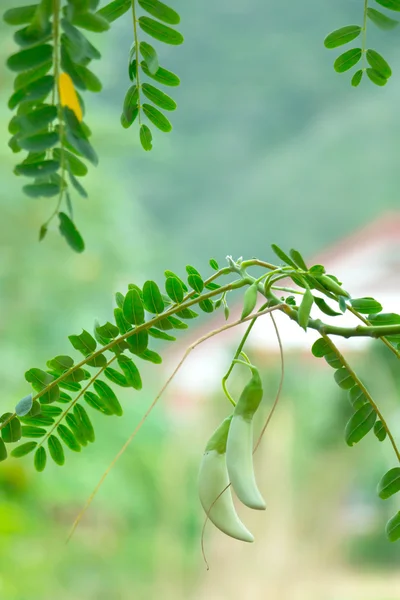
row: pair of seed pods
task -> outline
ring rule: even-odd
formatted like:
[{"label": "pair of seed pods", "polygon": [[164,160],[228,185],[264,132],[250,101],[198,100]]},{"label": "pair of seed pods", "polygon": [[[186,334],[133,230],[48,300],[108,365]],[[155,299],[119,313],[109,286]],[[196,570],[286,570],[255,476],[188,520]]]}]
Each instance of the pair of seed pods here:
[{"label": "pair of seed pods", "polygon": [[199,475],[199,495],[202,506],[211,521],[215,526],[226,534],[241,541],[253,542],[254,538],[239,518],[233,503],[231,489],[226,489],[230,483],[238,498],[243,504],[253,509],[263,510],[267,507],[256,483],[253,462],[253,418],[261,402],[263,393],[261,379],[257,369],[251,366],[252,377],[243,390],[232,414],[221,423],[207,443],[201,464]]}]

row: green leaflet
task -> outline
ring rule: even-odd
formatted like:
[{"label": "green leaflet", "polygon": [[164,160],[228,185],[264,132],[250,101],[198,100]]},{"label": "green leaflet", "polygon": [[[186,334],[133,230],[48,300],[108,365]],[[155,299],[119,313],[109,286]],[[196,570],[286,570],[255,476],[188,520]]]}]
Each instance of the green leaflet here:
[{"label": "green leaflet", "polygon": [[395,11],[400,12],[400,0],[376,0],[378,4],[388,9]]},{"label": "green leaflet", "polygon": [[305,293],[300,304],[298,312],[298,321],[300,326],[306,331],[308,324],[311,310],[314,300],[313,296],[309,288],[307,288]]},{"label": "green leaflet", "polygon": [[380,420],[375,423],[374,428],[374,433],[378,440],[382,442],[386,439],[387,435],[387,432],[382,422]]},{"label": "green leaflet", "polygon": [[130,351],[135,354],[138,355],[142,354],[146,349],[148,345],[148,334],[146,330],[143,330],[139,332],[132,335],[126,339]]},{"label": "green leaflet", "polygon": [[37,444],[38,443],[33,441],[31,442],[27,442],[18,446],[12,450],[11,455],[12,456],[16,458],[19,458],[25,456],[36,448]]},{"label": "green leaflet", "polygon": [[379,53],[372,49],[368,49],[366,53],[366,57],[368,62],[371,67],[382,75],[386,79],[390,78],[392,74],[392,70],[387,62]]},{"label": "green leaflet", "polygon": [[150,151],[152,148],[152,136],[151,131],[147,125],[143,124],[142,124],[140,128],[140,141],[142,146],[145,151]]},{"label": "green leaflet", "polygon": [[166,5],[158,0],[138,0],[139,5],[146,11],[153,16],[167,24],[176,25],[180,23],[180,17],[178,13],[171,8]]},{"label": "green leaflet", "polygon": [[5,461],[8,455],[6,447],[2,439],[0,437],[0,462]]},{"label": "green leaflet", "polygon": [[151,336],[157,339],[161,339],[165,341],[176,341],[176,338],[166,333],[165,332],[155,328],[149,328],[148,333]]},{"label": "green leaflet", "polygon": [[63,448],[60,442],[56,436],[50,435],[48,439],[48,449],[51,457],[56,464],[60,466],[64,465],[65,461],[65,456]]},{"label": "green leaflet", "polygon": [[329,316],[338,316],[342,313],[340,313],[332,309],[325,301],[325,300],[319,297],[315,296],[313,296],[314,301],[317,306],[323,313],[328,315]]},{"label": "green leaflet", "polygon": [[11,418],[13,413],[4,413],[0,418],[0,422],[3,423],[8,420],[8,423],[1,430],[1,435],[3,442],[8,443],[13,443],[19,441],[22,435],[21,426],[20,420],[16,417]]},{"label": "green leaflet", "polygon": [[133,324],[137,326],[142,324],[145,322],[145,318],[144,307],[142,301],[138,292],[136,289],[129,289],[125,297],[123,305],[123,314],[127,322]]},{"label": "green leaflet", "polygon": [[285,263],[288,265],[292,266],[293,268],[297,270],[297,266],[295,262],[279,247],[275,244],[271,244],[271,247],[273,251],[277,256],[279,258]]},{"label": "green leaflet", "polygon": [[139,48],[140,48],[140,52],[147,66],[149,72],[152,76],[159,70],[159,65],[157,53],[155,49],[149,44],[145,42],[141,42]]},{"label": "green leaflet", "polygon": [[179,45],[183,43],[184,39],[182,35],[177,31],[158,22],[151,18],[147,17],[139,17],[139,25],[142,30],[149,35],[158,40],[167,44],[174,45]]},{"label": "green leaflet", "polygon": [[37,44],[41,42],[46,42],[50,40],[52,32],[51,24],[47,23],[45,28],[41,30],[39,29],[35,29],[30,26],[25,27],[19,30],[14,33],[14,39],[15,43],[22,47],[29,47]]},{"label": "green leaflet", "polygon": [[355,410],[357,410],[363,406],[363,405],[368,403],[369,402],[367,397],[366,397],[364,393],[359,386],[356,385],[350,389],[348,393],[348,397],[350,402]]},{"label": "green leaflet", "polygon": [[290,255],[293,260],[299,268],[305,271],[309,270],[308,269],[306,264],[303,258],[298,250],[292,249],[290,251]]},{"label": "green leaflet", "polygon": [[177,277],[173,276],[168,276],[165,282],[165,286],[168,296],[172,299],[174,303],[179,303],[183,301],[184,295],[184,290],[181,281]]},{"label": "green leaflet", "polygon": [[330,366],[335,369],[339,369],[343,366],[342,365],[340,358],[337,356],[335,352],[327,353],[324,357],[326,361],[329,365]]},{"label": "green leaflet", "polygon": [[142,90],[145,96],[151,101],[162,109],[170,111],[174,111],[177,107],[176,102],[166,94],[160,90],[150,84],[144,83],[142,86]]},{"label": "green leaflet", "polygon": [[345,430],[345,435],[346,443],[350,446],[352,446],[360,441],[373,427],[375,423],[377,415],[372,406],[368,403],[359,408],[355,414],[351,418],[347,424]]},{"label": "green leaflet", "polygon": [[356,64],[360,61],[362,54],[361,48],[354,48],[349,50],[341,55],[335,60],[334,64],[334,68],[336,72],[341,73],[346,71],[352,68]]},{"label": "green leaflet", "polygon": [[366,297],[362,298],[350,299],[351,306],[358,312],[362,314],[368,314],[368,315],[380,313],[382,310],[382,305],[374,299],[370,297]]},{"label": "green leaflet", "polygon": [[191,288],[199,294],[203,291],[204,287],[204,283],[200,275],[196,274],[190,274],[188,277],[188,283]]},{"label": "green leaflet", "polygon": [[47,457],[45,449],[41,446],[36,450],[34,457],[34,465],[35,469],[39,472],[41,472],[45,469],[47,460]]},{"label": "green leaflet", "polygon": [[87,441],[84,429],[82,428],[81,423],[79,423],[74,414],[68,413],[65,418],[65,422],[78,442],[82,446],[87,446]]},{"label": "green leaflet", "polygon": [[57,196],[60,192],[60,188],[58,185],[51,183],[42,183],[40,184],[30,184],[23,186],[23,190],[25,194],[32,198],[43,197],[52,197]]},{"label": "green leaflet", "polygon": [[161,67],[160,66],[156,73],[152,74],[149,70],[145,62],[141,62],[141,67],[143,71],[147,76],[164,85],[172,87],[180,86],[180,81],[179,77],[175,74]]},{"label": "green leaflet", "polygon": [[26,425],[27,426],[22,426],[22,437],[35,438],[39,438],[43,437],[46,433],[46,430],[42,428],[36,426],[32,426]]},{"label": "green leaflet", "polygon": [[68,244],[75,252],[80,253],[84,251],[85,245],[82,237],[72,220],[63,212],[58,212],[59,222],[59,230],[61,234],[66,240]]},{"label": "green leaflet", "polygon": [[59,436],[66,446],[71,450],[75,452],[81,452],[81,447],[77,440],[72,432],[66,425],[60,424],[57,428],[57,432]]},{"label": "green leaflet", "polygon": [[124,355],[120,355],[117,360],[120,367],[124,374],[127,384],[137,390],[142,390],[142,382],[139,370],[133,361],[128,357]]},{"label": "green leaflet", "polygon": [[399,21],[392,19],[388,17],[384,14],[377,10],[372,8],[367,8],[367,15],[371,21],[381,29],[384,30],[389,30],[393,29],[399,25]]},{"label": "green leaflet", "polygon": [[81,428],[87,441],[91,443],[95,442],[95,435],[92,423],[85,409],[78,402],[74,407],[74,415],[80,428]]},{"label": "green leaflet", "polygon": [[347,370],[347,369],[343,367],[337,370],[336,370],[334,374],[334,378],[337,384],[343,389],[347,390],[353,387],[355,384],[354,380],[352,376]]},{"label": "green leaflet", "polygon": [[213,302],[209,299],[205,299],[201,301],[200,301],[198,307],[204,312],[209,313],[213,312],[214,308]]},{"label": "green leaflet", "polygon": [[332,352],[332,349],[328,342],[323,338],[319,338],[313,345],[311,349],[313,355],[316,357],[320,358]]},{"label": "green leaflet", "polygon": [[99,13],[84,12],[86,13],[75,13],[72,22],[75,25],[86,30],[98,33],[103,32],[108,30],[110,26],[108,20]]},{"label": "green leaflet", "polygon": [[67,336],[74,348],[80,352],[85,356],[88,356],[94,352],[97,346],[95,339],[91,335],[90,333],[83,329],[81,335],[73,335]]},{"label": "green leaflet", "polygon": [[40,152],[48,149],[54,146],[59,140],[58,134],[55,132],[47,132],[30,136],[18,137],[18,145],[23,149],[32,152]]},{"label": "green leaflet", "polygon": [[13,71],[18,72],[24,71],[38,67],[52,60],[53,50],[52,46],[48,44],[44,44],[31,48],[22,50],[10,56],[6,63],[8,68]]},{"label": "green leaflet", "polygon": [[129,387],[130,385],[124,375],[118,371],[110,367],[108,367],[104,370],[104,374],[111,382],[116,384],[122,387]]},{"label": "green leaflet", "polygon": [[10,98],[8,102],[8,107],[12,110],[19,104],[23,104],[39,100],[44,100],[52,90],[54,85],[54,79],[52,75],[45,75],[45,76],[37,78],[23,86],[18,88]]},{"label": "green leaflet", "polygon": [[88,405],[97,410],[103,414],[110,416],[114,414],[112,405],[104,397],[100,398],[99,396],[92,392],[84,392],[84,399]]},{"label": "green leaflet", "polygon": [[387,81],[387,78],[385,77],[379,72],[372,68],[367,68],[366,71],[368,77],[374,84],[382,87],[382,86],[386,85]]},{"label": "green leaflet", "polygon": [[3,15],[3,19],[7,24],[16,26],[28,23],[30,23],[33,18],[34,17],[37,5],[33,4],[34,5],[23,6],[6,10]]},{"label": "green leaflet", "polygon": [[147,361],[151,362],[154,364],[161,364],[162,362],[162,357],[157,353],[149,349],[147,349],[140,353],[139,356],[140,358]]},{"label": "green leaflet", "polygon": [[400,510],[396,515],[389,520],[386,526],[386,532],[388,539],[392,542],[393,542],[397,541],[400,537]]},{"label": "green leaflet", "polygon": [[[92,164],[97,165],[98,161],[97,155],[89,142],[86,138],[81,126],[74,131],[67,125],[65,136],[66,141],[69,148],[77,152],[79,155],[84,157],[89,160]],[[70,119],[73,120],[73,117],[70,116]]]},{"label": "green leaflet", "polygon": [[[25,373],[25,379],[30,383],[35,391],[40,392],[56,379],[51,375],[38,368],[32,368]],[[40,402],[45,404],[49,404],[58,400],[60,392],[58,385],[55,385],[43,394],[42,394],[40,398]]]},{"label": "green leaflet", "polygon": [[97,14],[106,19],[110,23],[114,21],[120,17],[128,11],[131,7],[131,0],[114,0],[108,4],[98,11],[97,10]]},{"label": "green leaflet", "polygon": [[172,126],[168,119],[156,108],[146,103],[144,103],[142,107],[144,113],[151,122],[159,129],[164,132],[169,132],[172,130]]},{"label": "green leaflet", "polygon": [[400,468],[396,467],[388,471],[382,478],[377,488],[378,494],[381,499],[386,499],[390,497],[400,491]]},{"label": "green leaflet", "polygon": [[362,28],[357,25],[351,25],[336,30],[332,32],[325,38],[324,42],[325,48],[332,49],[350,42],[359,36],[361,32]]},{"label": "green leaflet", "polygon": [[41,66],[21,73],[15,78],[14,83],[14,89],[16,91],[29,85],[45,76],[52,67],[52,61],[48,61],[48,62]]},{"label": "green leaflet", "polygon": [[150,280],[146,281],[143,287],[143,300],[144,308],[149,312],[153,314],[160,314],[164,311],[165,307],[160,290],[155,282]]},{"label": "green leaflet", "polygon": [[133,84],[128,90],[125,97],[123,105],[123,114],[127,122],[131,124],[133,121],[134,114],[137,108],[138,98],[138,89],[136,84]]},{"label": "green leaflet", "polygon": [[18,131],[22,132],[26,135],[30,135],[35,134],[44,129],[57,118],[57,107],[46,104],[44,104],[33,108],[31,112],[16,117],[15,121],[18,127]]},{"label": "green leaflet", "polygon": [[122,408],[115,394],[111,388],[104,382],[100,380],[96,380],[93,385],[95,391],[102,400],[113,410],[113,414],[120,416],[123,414]]},{"label": "green leaflet", "polygon": [[[33,163],[27,163],[29,164],[22,163],[16,166],[14,170],[16,174],[34,178],[43,176],[48,175],[55,172],[59,169],[60,165],[59,163],[53,160],[46,160],[41,162]],[[55,187],[57,193],[59,193],[60,187],[54,184],[47,184]],[[37,188],[38,186],[34,186]]]}]

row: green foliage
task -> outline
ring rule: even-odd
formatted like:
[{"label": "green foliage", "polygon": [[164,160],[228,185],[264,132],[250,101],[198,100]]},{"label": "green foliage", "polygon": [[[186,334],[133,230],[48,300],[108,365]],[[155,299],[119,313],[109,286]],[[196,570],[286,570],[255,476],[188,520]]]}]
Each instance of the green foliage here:
[{"label": "green foliage", "polygon": [[[369,0],[365,0],[364,7],[363,22],[362,26],[358,25],[351,25],[343,27],[332,32],[325,38],[324,43],[325,47],[329,49],[334,49],[343,45],[347,45],[361,36],[361,47],[353,48],[341,54],[334,62],[334,68],[336,72],[343,73],[351,69],[363,59],[363,67],[352,74],[351,83],[353,87],[358,87],[362,80],[364,72],[372,83],[379,86],[384,86],[387,82],[392,73],[390,66],[387,62],[379,53],[372,49],[367,48],[366,44],[367,40],[367,31],[368,19],[375,25],[381,29],[388,30],[395,28],[398,22],[385,14],[369,6]],[[400,11],[400,6],[398,0],[376,0],[378,4],[392,11]]]}]

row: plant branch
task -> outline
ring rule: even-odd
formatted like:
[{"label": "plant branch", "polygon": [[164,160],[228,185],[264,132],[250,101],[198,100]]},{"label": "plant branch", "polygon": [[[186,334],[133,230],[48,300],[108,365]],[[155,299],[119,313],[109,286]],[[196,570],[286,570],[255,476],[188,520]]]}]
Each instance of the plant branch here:
[{"label": "plant branch", "polygon": [[365,386],[358,377],[347,361],[332,341],[326,334],[322,334],[322,336],[332,349],[341,362],[343,366],[348,372],[366,397],[378,416],[389,438],[392,445],[394,451],[399,462],[400,462],[400,453],[393,436],[380,410],[374,401],[371,395]]},{"label": "plant branch", "polygon": [[167,380],[132,433],[110,464],[100,479],[94,490],[81,511],[78,515],[67,538],[67,542],[70,540],[84,514],[92,502],[106,478],[118,460],[129,446],[145,422],[163,394],[178,372],[192,351],[199,345],[209,339],[229,329],[237,326],[245,322],[272,312],[276,310],[280,310],[280,307],[276,306],[268,308],[261,312],[257,313],[255,317],[251,315],[247,317],[225,325],[206,334],[190,345],[187,349],[173,372]]}]

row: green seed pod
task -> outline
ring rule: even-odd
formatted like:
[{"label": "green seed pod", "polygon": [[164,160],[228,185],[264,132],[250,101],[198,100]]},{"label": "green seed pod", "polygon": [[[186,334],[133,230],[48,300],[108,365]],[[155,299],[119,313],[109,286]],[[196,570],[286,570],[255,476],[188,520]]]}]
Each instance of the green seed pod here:
[{"label": "green seed pod", "polygon": [[226,459],[229,478],[236,494],[243,504],[254,509],[263,510],[267,507],[256,483],[253,462],[253,417],[261,402],[263,393],[261,380],[258,372],[254,367],[252,377],[245,387],[234,410],[233,416],[227,440]]},{"label": "green seed pod", "polygon": [[315,276],[315,279],[321,283],[325,288],[335,294],[347,297],[350,297],[349,293],[346,291],[330,277],[327,275],[322,274],[322,275]]},{"label": "green seed pod", "polygon": [[241,318],[242,319],[246,318],[254,309],[256,305],[257,300],[258,288],[256,283],[254,283],[248,287],[244,295],[244,300],[242,313]]},{"label": "green seed pod", "polygon": [[226,464],[226,444],[232,416],[224,420],[211,437],[206,446],[200,468],[198,486],[200,500],[204,510],[213,524],[224,533],[236,539],[247,542],[253,542],[254,538],[238,517],[234,506],[230,489],[220,493],[230,484]]}]

